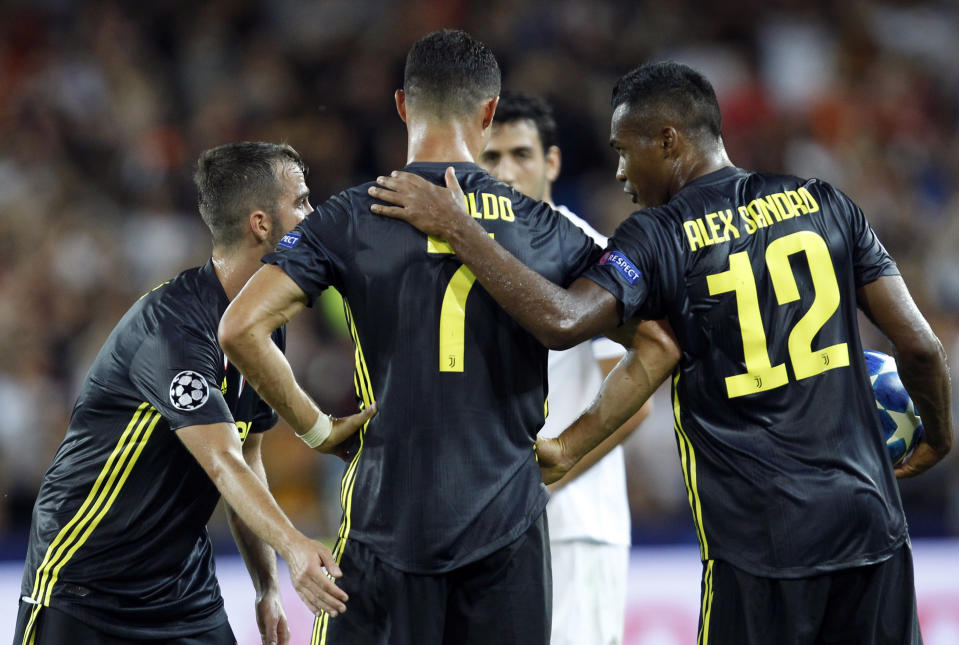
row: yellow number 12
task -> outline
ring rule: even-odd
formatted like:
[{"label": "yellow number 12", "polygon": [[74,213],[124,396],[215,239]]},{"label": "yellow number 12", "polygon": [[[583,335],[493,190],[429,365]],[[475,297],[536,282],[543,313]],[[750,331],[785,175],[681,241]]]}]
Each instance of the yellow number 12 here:
[{"label": "yellow number 12", "polygon": [[[766,248],[765,258],[779,306],[800,299],[797,282],[789,261],[791,255],[802,252],[807,256],[815,296],[810,308],[789,332],[788,351],[796,379],[800,380],[837,368],[849,365],[848,345],[842,343],[819,349],[811,349],[814,337],[839,308],[840,293],[828,247],[821,236],[811,231],[800,231],[775,240]],[[728,271],[706,276],[710,295],[732,292],[736,295],[746,372],[726,377],[725,382],[729,398],[775,389],[789,383],[785,364],[772,366],[768,351],[766,335],[761,316],[755,278],[747,252],[731,253]]]}]

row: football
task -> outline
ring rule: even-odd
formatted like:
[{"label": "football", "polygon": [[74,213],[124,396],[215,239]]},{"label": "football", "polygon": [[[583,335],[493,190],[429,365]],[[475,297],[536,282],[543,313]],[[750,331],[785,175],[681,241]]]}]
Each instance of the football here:
[{"label": "football", "polygon": [[881,352],[866,350],[864,354],[890,457],[894,465],[900,464],[908,455],[920,439],[923,429],[922,421],[918,415],[914,403],[905,389],[900,379],[894,358]]}]

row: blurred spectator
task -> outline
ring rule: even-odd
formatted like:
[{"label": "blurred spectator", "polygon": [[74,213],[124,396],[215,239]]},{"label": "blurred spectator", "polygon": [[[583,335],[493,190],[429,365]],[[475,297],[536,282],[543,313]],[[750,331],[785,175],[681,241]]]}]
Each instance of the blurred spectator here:
[{"label": "blurred spectator", "polygon": [[[733,161],[742,166],[823,177],[851,195],[863,208],[900,266],[914,294],[953,358],[959,351],[959,66],[952,41],[959,30],[959,6],[944,2],[734,1],[711,7],[692,0],[487,2],[244,0],[200,3],[172,0],[132,5],[113,0],[0,3],[0,338],[0,536],[23,545],[34,493],[65,429],[78,382],[110,328],[139,295],[208,255],[190,180],[192,162],[202,149],[231,140],[262,139],[292,142],[308,160],[314,203],[365,178],[403,165],[404,134],[391,100],[409,44],[427,31],[445,26],[463,27],[494,47],[505,72],[504,85],[550,95],[564,134],[564,192],[557,197],[605,232],[631,209],[613,178],[616,158],[608,151],[609,93],[616,77],[648,58],[678,58],[705,70],[717,88],[725,117],[724,133]],[[693,539],[668,413],[635,437],[627,450],[636,541]],[[339,461],[319,458],[277,432],[265,448],[273,488],[284,507],[305,531],[332,536],[338,523]],[[291,358],[323,408],[347,413],[352,407],[352,346],[337,322],[335,298],[290,329]],[[925,476],[928,481],[902,487],[914,535],[959,535],[959,453]],[[876,348],[885,349],[873,330],[866,332]]]}]

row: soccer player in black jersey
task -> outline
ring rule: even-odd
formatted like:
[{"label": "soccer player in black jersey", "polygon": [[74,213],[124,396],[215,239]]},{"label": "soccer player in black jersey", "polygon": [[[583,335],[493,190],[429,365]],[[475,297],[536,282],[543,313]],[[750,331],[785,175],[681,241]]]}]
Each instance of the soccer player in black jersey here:
[{"label": "soccer player in black jersey", "polygon": [[[313,643],[417,645],[512,643],[531,645],[548,643],[550,623],[549,552],[544,514],[547,498],[534,452],[534,441],[545,417],[547,353],[544,347],[512,320],[478,284],[443,241],[423,235],[406,224],[371,215],[368,183],[346,190],[321,205],[281,243],[223,316],[219,336],[227,354],[266,400],[285,417],[313,421],[302,409],[289,365],[269,341],[271,331],[307,306],[329,285],[341,292],[356,350],[356,395],[365,403],[380,402],[380,413],[358,435],[342,483],[343,518],[335,551],[344,575],[341,584],[351,597],[349,612],[316,620]],[[596,260],[598,247],[570,221],[490,176],[474,163],[488,136],[500,90],[500,70],[490,50],[463,32],[446,30],[428,35],[413,45],[407,57],[403,89],[395,93],[396,107],[408,130],[408,170],[436,182],[451,163],[467,191],[464,201],[477,225],[542,273],[564,286]]]},{"label": "soccer player in black jersey", "polygon": [[[612,236],[605,254],[567,290],[541,278],[490,240],[463,212],[454,174],[445,175],[449,191],[399,172],[370,193],[397,206],[373,206],[376,212],[402,218],[449,244],[489,292],[528,329],[549,346],[564,347],[636,318],[668,318],[683,353],[673,379],[676,436],[704,565],[699,643],[920,643],[908,532],[863,358],[857,323],[857,304],[894,345],[901,376],[925,422],[925,437],[895,475],[914,476],[938,462],[951,448],[950,383],[943,348],[914,303],[898,271],[855,203],[824,181],[744,171],[731,165],[722,144],[718,103],[708,80],[686,66],[668,62],[643,65],[622,77],[614,90],[610,142],[620,155],[617,178],[640,207]],[[646,397],[660,376],[659,365],[646,371],[641,363],[615,373],[594,405],[558,439],[539,443],[545,479],[552,480],[614,428],[622,406]]]},{"label": "soccer player in black jersey", "polygon": [[[64,440],[42,482],[34,510],[14,645],[102,645],[149,642],[189,645],[234,645],[215,574],[211,545],[205,526],[222,493],[227,503],[230,525],[256,589],[256,613],[264,643],[289,643],[289,630],[280,600],[273,547],[288,561],[295,588],[312,611],[344,611],[347,596],[325,573],[341,574],[329,550],[296,530],[268,492],[260,451],[262,433],[276,424],[277,417],[225,358],[215,336],[221,314],[259,264],[260,258],[310,210],[302,160],[291,146],[243,142],[210,149],[200,156],[196,175],[201,215],[213,234],[212,260],[161,284],[138,300],[114,328],[84,379]],[[328,452],[369,418],[374,408],[337,422],[321,451]],[[286,343],[282,328],[271,337],[279,352]]]}]

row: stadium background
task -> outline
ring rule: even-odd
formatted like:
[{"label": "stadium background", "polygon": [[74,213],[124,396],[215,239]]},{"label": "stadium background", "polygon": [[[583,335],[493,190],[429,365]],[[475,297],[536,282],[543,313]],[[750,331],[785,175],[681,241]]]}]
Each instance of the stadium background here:
[{"label": "stadium background", "polygon": [[[197,215],[190,167],[202,148],[246,138],[291,142],[307,159],[314,205],[337,191],[404,164],[405,132],[393,109],[392,92],[402,81],[403,56],[415,38],[446,25],[465,28],[491,46],[503,67],[505,88],[543,93],[556,105],[564,167],[554,195],[608,234],[631,209],[613,178],[616,159],[607,146],[610,88],[619,75],[647,58],[678,58],[708,73],[722,104],[726,144],[734,162],[742,167],[824,177],[856,199],[901,267],[914,295],[954,360],[959,353],[959,53],[959,6],[956,2],[739,0],[710,3],[691,0],[607,1],[325,0],[74,2],[67,0],[6,0],[0,4],[0,588],[0,639],[9,634],[33,497],[66,426],[78,383],[107,333],[135,298],[183,268],[201,263],[209,253],[208,235]],[[663,393],[656,414],[627,444],[634,543],[629,642],[667,645],[694,620],[698,575],[695,540]],[[920,609],[928,643],[959,643],[959,455],[958,450],[936,469],[901,486],[917,551]],[[341,465],[334,458],[317,458],[281,428],[266,440],[267,467],[276,496],[298,526],[315,536],[333,536],[339,515],[336,494]],[[319,313],[298,317],[288,337],[294,368],[323,407],[343,414],[352,408],[352,351],[330,300]],[[209,526],[221,551],[225,591],[244,588],[221,514]],[[889,350],[865,322],[866,347]],[[302,610],[290,595],[291,614]]]}]

